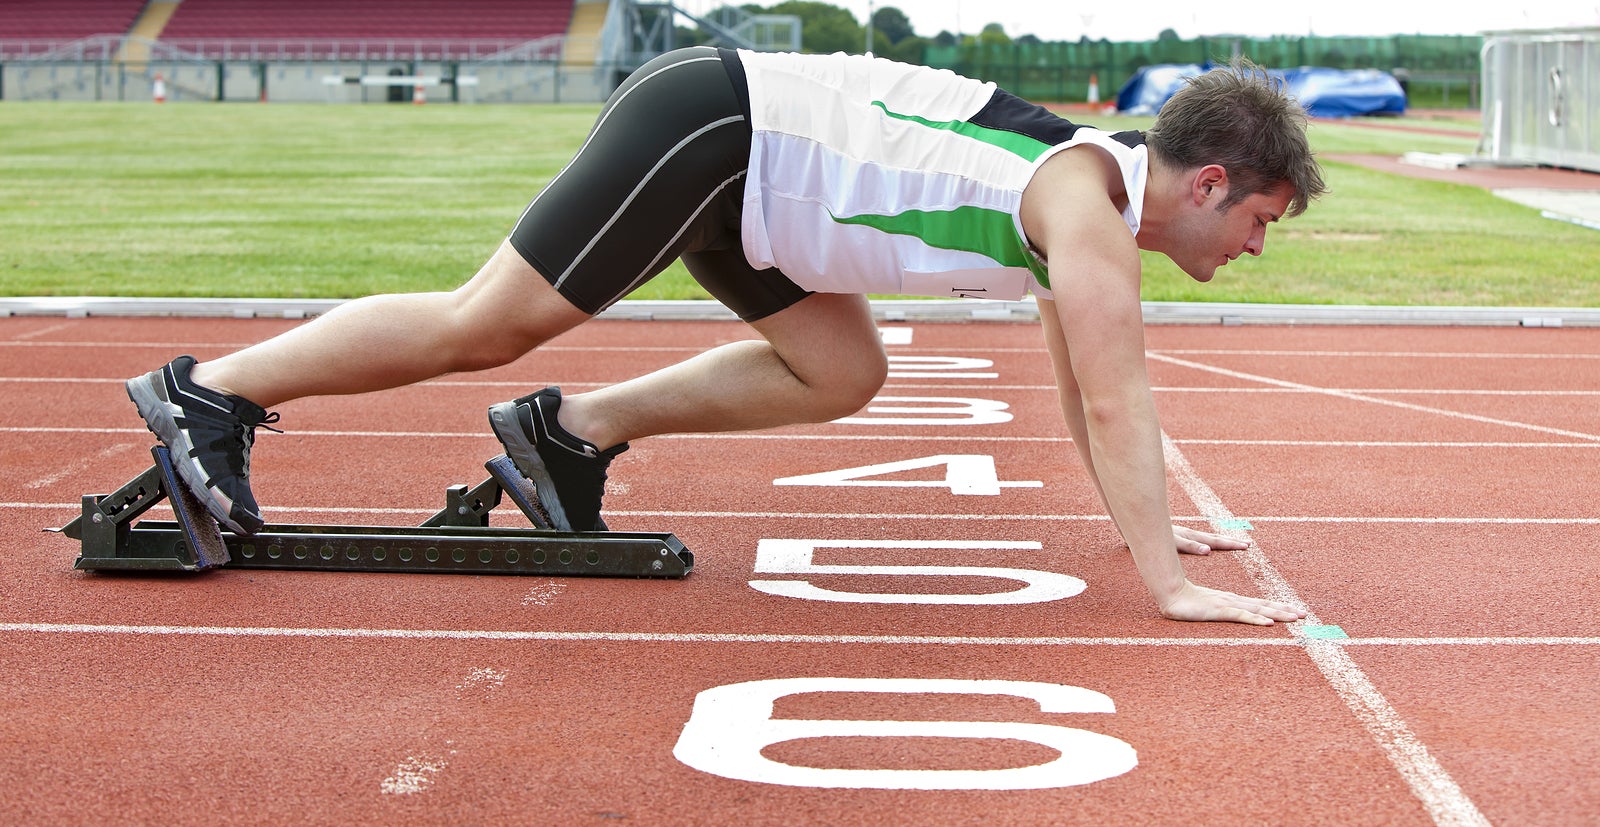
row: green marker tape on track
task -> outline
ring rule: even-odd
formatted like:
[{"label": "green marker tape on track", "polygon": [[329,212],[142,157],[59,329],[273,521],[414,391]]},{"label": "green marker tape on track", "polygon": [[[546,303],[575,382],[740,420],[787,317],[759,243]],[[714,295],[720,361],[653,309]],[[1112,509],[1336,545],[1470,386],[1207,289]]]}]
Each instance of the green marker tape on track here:
[{"label": "green marker tape on track", "polygon": [[1216,521],[1216,528],[1223,531],[1236,530],[1246,531],[1253,530],[1253,526],[1247,519],[1239,518],[1230,518]]},{"label": "green marker tape on track", "polygon": [[1301,627],[1301,633],[1303,637],[1311,639],[1334,640],[1341,640],[1349,638],[1348,634],[1338,625],[1308,625]]}]

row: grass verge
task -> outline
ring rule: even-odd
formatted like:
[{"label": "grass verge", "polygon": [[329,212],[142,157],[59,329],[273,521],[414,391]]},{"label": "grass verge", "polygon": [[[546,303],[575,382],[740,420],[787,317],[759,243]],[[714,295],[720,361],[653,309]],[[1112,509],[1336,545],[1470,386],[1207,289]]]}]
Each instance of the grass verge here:
[{"label": "grass verge", "polygon": [[[197,105],[5,103],[0,112],[0,295],[342,297],[382,292],[450,289],[473,273],[500,242],[527,202],[577,149],[599,109],[594,105],[460,106]],[[1470,187],[1396,177],[1341,163],[1324,164],[1332,192],[1305,215],[1272,229],[1264,258],[1235,261],[1210,286],[1191,282],[1160,255],[1148,255],[1145,297],[1150,300],[1435,305],[1600,306],[1599,232],[1540,218],[1536,212]],[[1317,123],[1310,134],[1319,153],[1471,152],[1477,133],[1421,134]],[[679,264],[635,293],[637,299],[705,298]],[[1108,129],[1139,127],[1147,120],[1099,118]]]}]

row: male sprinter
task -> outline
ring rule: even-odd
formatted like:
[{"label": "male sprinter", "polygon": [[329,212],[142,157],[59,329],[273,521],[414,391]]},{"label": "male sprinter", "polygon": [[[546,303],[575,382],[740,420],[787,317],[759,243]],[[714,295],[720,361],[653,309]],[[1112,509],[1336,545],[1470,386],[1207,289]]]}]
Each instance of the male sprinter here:
[{"label": "male sprinter", "polygon": [[1158,419],[1145,370],[1139,250],[1161,251],[1200,282],[1240,254],[1261,255],[1267,225],[1303,210],[1324,188],[1305,136],[1304,114],[1259,69],[1246,65],[1197,77],[1171,100],[1148,132],[1110,134],[1071,123],[985,83],[937,70],[862,56],[770,54],[696,47],[663,55],[642,67],[615,92],[573,161],[533,199],[506,240],[475,276],[453,292],[365,297],[271,340],[205,364],[184,356],[127,386],[148,426],[172,451],[186,482],[227,529],[249,534],[263,525],[247,479],[255,426],[275,421],[265,409],[306,395],[363,393],[508,363],[596,314],[681,257],[696,279],[764,338],[721,346],[658,372],[570,397],[551,387],[489,409],[490,425],[560,527],[598,530],[607,465],[635,439],[664,433],[748,430],[834,419],[858,411],[882,387],[888,364],[864,294],[957,295],[976,287],[995,299],[1037,295],[1063,410],[1081,457],[1161,613],[1168,618],[1269,624],[1303,616],[1290,605],[1205,588],[1188,581],[1176,553],[1242,547],[1233,540],[1172,525]]}]

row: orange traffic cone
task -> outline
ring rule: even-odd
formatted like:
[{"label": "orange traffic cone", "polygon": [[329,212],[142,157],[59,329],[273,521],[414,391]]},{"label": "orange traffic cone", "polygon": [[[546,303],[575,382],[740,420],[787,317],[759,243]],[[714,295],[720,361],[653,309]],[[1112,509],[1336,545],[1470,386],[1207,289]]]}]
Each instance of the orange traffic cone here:
[{"label": "orange traffic cone", "polygon": [[419,105],[424,104],[426,101],[425,89],[422,83],[417,83],[414,88],[413,103]]},{"label": "orange traffic cone", "polygon": [[159,73],[154,76],[152,89],[154,102],[159,104],[164,102],[166,98],[166,87],[163,75]]}]

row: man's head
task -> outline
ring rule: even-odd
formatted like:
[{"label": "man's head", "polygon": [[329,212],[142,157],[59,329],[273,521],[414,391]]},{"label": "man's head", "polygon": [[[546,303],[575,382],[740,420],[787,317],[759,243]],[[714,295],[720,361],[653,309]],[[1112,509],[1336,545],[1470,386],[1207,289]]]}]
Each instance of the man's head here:
[{"label": "man's head", "polygon": [[1155,159],[1173,169],[1192,169],[1214,164],[1226,169],[1229,187],[1221,208],[1226,210],[1251,196],[1287,186],[1291,192],[1287,215],[1297,216],[1326,189],[1319,168],[1310,151],[1305,132],[1306,116],[1302,108],[1285,94],[1281,83],[1247,60],[1238,60],[1228,67],[1216,69],[1192,78],[1164,105],[1145,137]]}]

